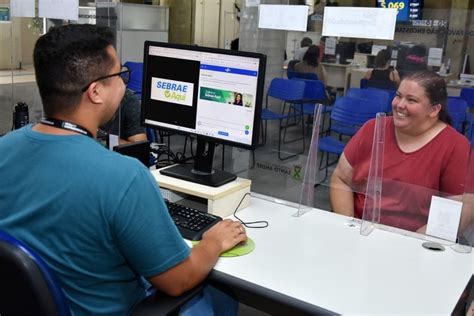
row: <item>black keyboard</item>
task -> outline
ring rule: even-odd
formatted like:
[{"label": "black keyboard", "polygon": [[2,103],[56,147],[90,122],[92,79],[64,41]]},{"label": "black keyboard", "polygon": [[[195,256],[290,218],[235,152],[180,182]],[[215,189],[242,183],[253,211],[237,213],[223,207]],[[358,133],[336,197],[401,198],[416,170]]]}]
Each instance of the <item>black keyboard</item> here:
[{"label": "black keyboard", "polygon": [[184,238],[190,240],[201,240],[203,233],[223,218],[207,213],[175,203],[173,203],[165,199],[165,203],[168,207],[169,213],[172,219],[183,237]]}]

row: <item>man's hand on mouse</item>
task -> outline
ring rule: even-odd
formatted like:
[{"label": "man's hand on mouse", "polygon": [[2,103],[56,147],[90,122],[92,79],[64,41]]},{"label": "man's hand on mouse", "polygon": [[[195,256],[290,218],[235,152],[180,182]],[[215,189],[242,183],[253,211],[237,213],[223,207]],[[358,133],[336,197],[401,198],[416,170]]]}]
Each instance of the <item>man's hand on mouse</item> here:
[{"label": "man's hand on mouse", "polygon": [[232,248],[238,244],[247,240],[247,237],[245,229],[241,223],[237,221],[235,221],[228,219],[226,219],[221,221],[215,225],[203,234],[203,240],[213,241],[219,244],[221,248],[221,253],[227,250]]}]

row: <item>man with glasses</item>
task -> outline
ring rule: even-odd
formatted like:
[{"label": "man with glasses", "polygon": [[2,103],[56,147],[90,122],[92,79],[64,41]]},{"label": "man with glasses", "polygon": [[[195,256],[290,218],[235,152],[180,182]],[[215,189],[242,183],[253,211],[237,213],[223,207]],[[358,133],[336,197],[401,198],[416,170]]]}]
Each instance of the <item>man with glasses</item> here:
[{"label": "man with glasses", "polygon": [[[169,216],[155,180],[146,168],[135,159],[122,156],[106,149],[95,140],[98,128],[113,117],[124,94],[128,70],[122,69],[113,44],[114,38],[109,29],[88,25],[68,25],[54,28],[38,39],[34,51],[34,63],[37,83],[42,100],[45,116],[38,124],[26,126],[0,138],[0,229],[23,241],[37,252],[57,275],[74,315],[126,315],[144,298],[146,289],[141,277],[145,277],[153,286],[171,295],[178,295],[203,281],[216,262],[220,253],[247,239],[241,223],[223,220],[206,233],[199,245],[191,249],[185,244]],[[208,311],[196,310],[200,306],[208,307],[216,301],[196,298],[185,307],[186,312],[206,315]]]}]

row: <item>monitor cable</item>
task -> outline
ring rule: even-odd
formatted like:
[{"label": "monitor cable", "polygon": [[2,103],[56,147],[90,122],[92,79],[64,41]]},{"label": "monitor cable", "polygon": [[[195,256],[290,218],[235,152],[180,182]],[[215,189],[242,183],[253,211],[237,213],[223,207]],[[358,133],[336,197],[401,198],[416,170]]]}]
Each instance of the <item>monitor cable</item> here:
[{"label": "monitor cable", "polygon": [[265,228],[269,226],[269,225],[268,221],[257,221],[245,222],[236,215],[237,212],[244,199],[248,196],[251,196],[251,194],[252,193],[248,192],[244,194],[244,195],[241,199],[236,208],[234,211],[233,215],[237,220],[241,222],[244,227],[249,228]]}]

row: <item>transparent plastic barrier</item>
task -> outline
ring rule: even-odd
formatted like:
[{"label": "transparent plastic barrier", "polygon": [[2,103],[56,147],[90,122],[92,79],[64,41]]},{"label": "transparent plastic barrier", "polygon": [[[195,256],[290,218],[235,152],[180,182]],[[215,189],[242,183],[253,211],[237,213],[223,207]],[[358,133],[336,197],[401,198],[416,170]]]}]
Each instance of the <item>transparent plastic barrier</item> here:
[{"label": "transparent plastic barrier", "polygon": [[[389,160],[385,158],[385,121],[378,115],[374,133],[372,153],[365,197],[361,228],[361,234],[368,235],[377,227],[384,229],[395,227],[395,231],[404,234],[404,231],[415,233],[410,235],[424,239],[433,240],[451,247],[460,252],[471,252],[471,248],[474,242],[473,201],[474,183],[473,160],[473,149],[459,154],[460,163],[454,167],[462,170],[449,169],[449,174],[441,174],[442,170],[436,170],[435,157],[426,157],[425,163],[432,163],[433,172],[428,172],[418,178],[411,179],[412,183],[407,183],[399,180],[404,168],[414,168],[401,162],[397,167],[401,174],[397,175],[393,172],[395,165],[383,166]],[[390,168],[392,171],[390,175],[383,173],[384,168]],[[454,175],[455,170],[459,176],[455,178],[443,179]],[[444,186],[451,192],[443,192]],[[355,197],[360,199],[361,195]]]}]

